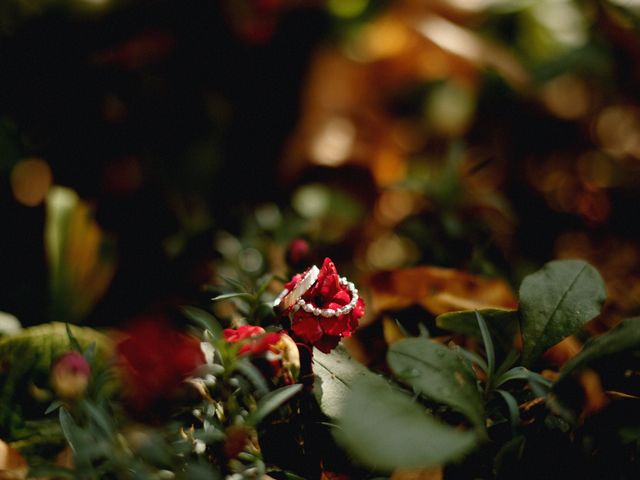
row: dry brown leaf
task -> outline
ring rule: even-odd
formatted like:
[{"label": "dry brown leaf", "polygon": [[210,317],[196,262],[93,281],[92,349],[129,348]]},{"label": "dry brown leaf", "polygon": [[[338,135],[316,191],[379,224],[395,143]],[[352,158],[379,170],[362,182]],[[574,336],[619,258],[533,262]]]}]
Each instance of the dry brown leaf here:
[{"label": "dry brown leaf", "polygon": [[0,480],[5,480],[26,479],[28,471],[28,464],[18,451],[0,439]]},{"label": "dry brown leaf", "polygon": [[569,336],[546,351],[543,356],[543,359],[547,362],[555,366],[560,367],[577,354],[581,350],[582,346],[580,342],[573,336]]},{"label": "dry brown leaf", "polygon": [[585,403],[581,415],[581,419],[601,410],[608,403],[608,399],[603,389],[600,377],[596,372],[590,369],[584,369],[579,376],[579,381],[583,389],[585,396]]},{"label": "dry brown leaf", "polygon": [[499,307],[506,308],[517,308],[517,300],[509,285],[503,280],[476,276],[464,271],[436,267],[423,266],[412,268],[379,272],[372,275],[367,281],[371,288],[370,310],[375,313],[385,310],[401,309],[413,305],[420,305],[435,315],[453,311]]},{"label": "dry brown leaf", "polygon": [[391,480],[443,480],[443,472],[442,467],[434,467],[434,468],[415,470],[409,470],[399,469],[394,471],[391,477]]},{"label": "dry brown leaf", "polygon": [[383,332],[384,338],[387,344],[390,345],[402,339],[406,338],[406,336],[401,330],[398,326],[396,322],[389,316],[385,316],[383,319]]}]

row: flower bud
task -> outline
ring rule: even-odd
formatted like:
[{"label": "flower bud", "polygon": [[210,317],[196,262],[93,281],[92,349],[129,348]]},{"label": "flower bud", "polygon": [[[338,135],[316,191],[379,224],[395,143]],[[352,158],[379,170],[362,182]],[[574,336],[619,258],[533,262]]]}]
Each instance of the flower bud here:
[{"label": "flower bud", "polygon": [[292,268],[297,269],[301,268],[310,262],[311,252],[311,248],[308,242],[301,238],[296,238],[291,241],[288,246],[286,252],[286,261]]},{"label": "flower bud", "polygon": [[89,364],[81,353],[74,351],[70,351],[59,357],[53,366],[51,374],[51,383],[54,390],[59,397],[65,399],[76,399],[82,396],[86,390],[88,385],[91,372],[91,369]]}]

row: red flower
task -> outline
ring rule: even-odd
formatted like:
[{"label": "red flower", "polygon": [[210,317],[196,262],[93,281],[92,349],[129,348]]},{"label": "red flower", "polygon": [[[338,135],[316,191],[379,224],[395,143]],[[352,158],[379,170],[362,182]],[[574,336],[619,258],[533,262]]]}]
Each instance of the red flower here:
[{"label": "red flower", "polygon": [[[358,326],[358,321],[364,314],[364,302],[360,297],[354,307],[349,313],[331,317],[318,316],[300,309],[292,314],[291,327],[294,334],[304,342],[314,346],[323,352],[327,353],[337,346],[341,338],[350,336]],[[319,272],[316,283],[301,297],[307,302],[321,309],[338,309],[348,304],[351,300],[352,295],[347,286],[341,284],[334,263],[326,257]],[[303,274],[298,274],[289,282],[284,287],[291,291],[302,278]]]},{"label": "red flower", "polygon": [[226,342],[241,344],[237,355],[249,355],[258,366],[264,359],[268,365],[268,378],[284,376],[285,383],[294,383],[299,367],[299,355],[297,347],[291,338],[284,333],[266,332],[262,327],[254,326],[242,326],[237,329],[225,329],[223,332]]},{"label": "red flower", "polygon": [[159,401],[170,399],[186,378],[199,366],[206,362],[198,339],[174,329],[161,317],[142,317],[132,323],[125,336],[116,346],[116,353],[121,361],[128,403],[135,410],[141,411]]}]

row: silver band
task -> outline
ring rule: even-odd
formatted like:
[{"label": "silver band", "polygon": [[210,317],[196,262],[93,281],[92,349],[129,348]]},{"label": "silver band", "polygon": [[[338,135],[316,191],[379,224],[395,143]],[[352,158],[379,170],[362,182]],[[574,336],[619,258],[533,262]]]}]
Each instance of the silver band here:
[{"label": "silver band", "polygon": [[316,281],[320,270],[314,265],[290,293],[286,288],[278,296],[273,303],[274,309],[282,305],[282,309],[285,311],[292,307],[292,312],[296,312],[301,309],[316,316],[321,316],[327,318],[344,315],[350,313],[355,307],[359,299],[358,291],[353,283],[348,281],[346,277],[340,277],[340,284],[347,287],[351,295],[351,299],[348,304],[336,309],[326,309],[320,308],[308,302],[301,298],[313,285]]},{"label": "silver band", "polygon": [[293,289],[290,293],[288,289],[283,290],[274,301],[273,306],[275,308],[279,307],[282,303],[282,309],[287,310],[298,302],[301,298],[313,285],[317,280],[319,272],[318,267],[314,265],[309,270]]}]

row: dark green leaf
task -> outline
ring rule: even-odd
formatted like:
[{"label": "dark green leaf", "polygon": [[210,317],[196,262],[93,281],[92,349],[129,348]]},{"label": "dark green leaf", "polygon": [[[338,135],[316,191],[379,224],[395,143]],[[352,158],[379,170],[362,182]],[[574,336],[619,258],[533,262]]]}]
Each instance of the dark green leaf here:
[{"label": "dark green leaf", "polygon": [[237,289],[241,292],[247,292],[248,290],[247,286],[242,282],[236,279],[229,277],[221,275],[220,277],[229,285]]},{"label": "dark green leaf", "polygon": [[491,387],[495,370],[495,352],[492,339],[485,321],[481,314],[477,310],[475,313],[478,325],[481,332],[483,344],[484,345],[487,361],[487,390]]},{"label": "dark green leaf", "polygon": [[542,269],[526,277],[522,283],[520,290],[520,304],[523,344],[523,365],[528,366],[533,364],[542,353],[568,336],[576,332],[587,322],[598,315],[606,296],[604,283],[597,270],[585,262],[578,260],[562,260],[547,263]]},{"label": "dark green leaf", "polygon": [[274,275],[272,274],[266,274],[260,281],[256,289],[256,294],[254,295],[258,298],[264,293],[270,284],[274,277]]},{"label": "dark green leaf", "polygon": [[343,346],[339,345],[332,353],[326,354],[314,348],[314,371],[316,375],[314,393],[323,413],[330,418],[334,419],[339,417],[343,409],[345,400],[350,391],[351,385],[357,381],[364,379],[378,380],[383,383],[382,379],[370,371],[363,365],[352,358]]},{"label": "dark green leaf", "polygon": [[113,431],[113,426],[111,421],[107,414],[86,400],[82,402],[82,406],[85,411],[88,415],[103,432],[108,435],[111,435]]},{"label": "dark green leaf", "polygon": [[515,435],[517,427],[520,425],[520,419],[518,403],[511,393],[500,389],[496,389],[495,392],[500,395],[503,399],[507,407],[509,414],[511,427],[513,436]]},{"label": "dark green leaf", "polygon": [[216,319],[211,313],[199,308],[191,306],[181,306],[180,309],[185,316],[193,322],[205,330],[209,330],[214,334],[216,338],[221,338],[222,334],[222,328]]},{"label": "dark green leaf", "polygon": [[77,447],[78,447],[76,440],[76,433],[78,428],[73,418],[65,408],[59,408],[59,419],[62,430],[65,437],[70,447],[74,454],[78,451]]},{"label": "dark green leaf", "polygon": [[241,292],[236,292],[234,293],[230,293],[219,295],[211,299],[214,302],[228,300],[236,298],[240,298],[246,300],[253,301],[257,298],[253,294]]},{"label": "dark green leaf", "polygon": [[485,419],[482,395],[478,389],[474,372],[455,352],[442,345],[423,338],[412,338],[399,341],[391,345],[387,357],[388,364],[396,376],[429,399],[442,403],[466,415],[472,423],[480,429],[484,429]]},{"label": "dark green leaf", "polygon": [[75,336],[71,330],[70,324],[66,323],[65,322],[65,326],[71,348],[79,352],[82,352],[83,350],[80,344]]},{"label": "dark green leaf", "polygon": [[383,383],[365,381],[354,384],[346,400],[344,413],[341,417],[340,428],[335,431],[336,437],[356,460],[372,468],[384,470],[392,470],[398,468],[415,468],[441,465],[461,457],[477,445],[477,437],[473,432],[462,431],[447,425],[428,415],[420,405],[404,394]]},{"label": "dark green leaf", "polygon": [[625,352],[640,350],[640,317],[635,317],[623,321],[617,327],[602,335],[592,338],[586,343],[581,351],[564,365],[556,382],[557,383],[565,378],[572,372],[604,357]]},{"label": "dark green leaf", "polygon": [[251,413],[247,420],[248,423],[256,425],[263,419],[297,394],[302,388],[302,384],[296,384],[283,387],[270,392],[259,400],[256,410]]},{"label": "dark green leaf", "polygon": [[63,405],[63,402],[59,400],[56,400],[52,402],[46,410],[45,413],[45,415],[47,415],[57,409]]},{"label": "dark green leaf", "polygon": [[534,381],[548,388],[551,386],[550,381],[544,377],[523,367],[515,367],[510,370],[506,372],[496,379],[495,387],[499,387],[508,382],[514,380],[519,380]]},{"label": "dark green leaf", "polygon": [[236,365],[236,369],[248,379],[253,385],[256,391],[259,396],[265,395],[268,393],[269,389],[265,379],[262,373],[247,359],[241,359]]},{"label": "dark green leaf", "polygon": [[526,438],[523,436],[517,436],[503,445],[496,455],[494,462],[494,474],[497,479],[511,479],[520,477],[522,474],[520,461],[525,445]]},{"label": "dark green leaf", "polygon": [[[492,337],[503,352],[508,352],[513,349],[514,341],[519,331],[518,318],[517,310],[497,309],[481,309],[477,311],[485,320]],[[467,311],[451,312],[440,315],[436,318],[436,325],[440,328],[479,339],[482,339],[482,335],[478,325],[477,319],[473,310]]]}]

